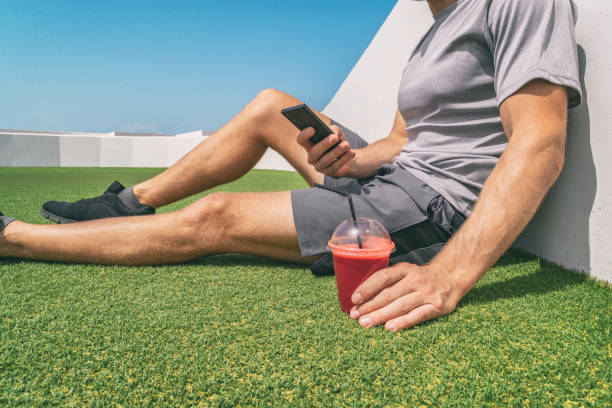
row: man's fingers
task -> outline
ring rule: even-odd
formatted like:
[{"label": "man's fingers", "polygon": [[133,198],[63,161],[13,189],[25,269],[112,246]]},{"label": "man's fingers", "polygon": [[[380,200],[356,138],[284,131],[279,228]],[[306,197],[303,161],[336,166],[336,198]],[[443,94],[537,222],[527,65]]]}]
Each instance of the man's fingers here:
[{"label": "man's fingers", "polygon": [[364,303],[386,287],[390,286],[404,277],[407,272],[406,266],[411,264],[401,263],[388,268],[380,270],[371,275],[371,276],[356,289],[351,298],[352,303],[358,305]]},{"label": "man's fingers", "polygon": [[297,137],[297,143],[302,146],[308,149],[312,147],[312,144],[309,139],[313,136],[314,132],[314,128],[309,127],[299,132],[299,133]]},{"label": "man's fingers", "polygon": [[339,140],[346,140],[346,138],[342,129],[339,127],[335,125],[330,125],[330,129],[341,139]]},{"label": "man's fingers", "polygon": [[439,317],[439,313],[433,305],[429,304],[425,304],[414,309],[408,313],[390,320],[385,324],[385,328],[392,331],[402,330],[419,324],[426,321]]},{"label": "man's fingers", "polygon": [[324,154],[316,163],[315,168],[321,172],[327,169],[346,152],[350,149],[350,145],[346,142],[342,142],[337,146],[329,152]]},{"label": "man's fingers", "polygon": [[342,168],[354,158],[354,154],[355,153],[350,150],[343,154],[326,169],[328,171],[331,173],[335,174],[339,172]]},{"label": "man's fingers", "polygon": [[[330,129],[334,132],[322,140],[318,144],[313,145],[310,139],[314,134],[314,129],[310,127],[303,130],[298,134],[297,142],[306,149],[308,156],[308,163],[314,166],[317,171],[327,174],[335,174],[353,158],[354,154],[350,149],[350,145],[345,139],[344,133],[340,127],[331,124]],[[350,155],[345,154],[350,152]],[[332,150],[328,151],[331,147]]]},{"label": "man's fingers", "polygon": [[399,298],[410,294],[415,291],[406,285],[406,279],[403,278],[390,285],[385,287],[368,300],[354,307],[350,314],[354,319],[367,315],[386,306],[391,304]]},{"label": "man's fingers", "polygon": [[[297,143],[305,147],[312,147],[313,145],[309,140],[314,134],[314,128],[308,127],[298,133],[297,139]],[[335,125],[331,125],[330,128],[337,137],[341,140],[346,140],[343,130],[339,127]],[[336,139],[331,145],[335,144],[338,139]],[[328,149],[324,149],[323,152],[326,150]]]},{"label": "man's fingers", "polygon": [[359,318],[359,324],[363,327],[371,327],[379,325],[409,313],[414,309],[422,305],[423,303],[423,297],[417,293],[410,293],[410,294],[399,297],[390,303],[383,307],[379,308],[374,311]]},{"label": "man's fingers", "polygon": [[309,156],[312,162],[311,164],[317,163],[322,157],[328,149],[335,145],[338,141],[338,135],[335,134],[331,134],[312,147],[309,152]]}]

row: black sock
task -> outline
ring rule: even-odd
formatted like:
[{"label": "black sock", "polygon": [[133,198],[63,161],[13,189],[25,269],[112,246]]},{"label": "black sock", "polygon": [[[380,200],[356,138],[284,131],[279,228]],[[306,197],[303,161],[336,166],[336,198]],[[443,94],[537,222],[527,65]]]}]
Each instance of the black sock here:
[{"label": "black sock", "polygon": [[141,208],[145,205],[140,202],[135,195],[133,191],[133,187],[129,187],[121,191],[118,195],[119,200],[127,207],[135,210]]}]

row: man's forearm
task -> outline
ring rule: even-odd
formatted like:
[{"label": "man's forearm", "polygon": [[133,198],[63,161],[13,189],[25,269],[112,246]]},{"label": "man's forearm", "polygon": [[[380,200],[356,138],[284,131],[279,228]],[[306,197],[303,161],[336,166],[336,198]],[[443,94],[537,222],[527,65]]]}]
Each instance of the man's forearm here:
[{"label": "man's forearm", "polygon": [[531,219],[545,195],[560,173],[563,160],[563,152],[558,145],[551,144],[544,147],[533,144],[510,144],[487,180],[472,214],[446,246],[430,264],[441,268],[452,274],[462,297],[511,245]]},{"label": "man's forearm", "polygon": [[405,138],[391,136],[377,141],[363,148],[355,150],[355,157],[351,165],[350,176],[356,178],[365,178],[374,175],[382,164],[389,163],[400,153],[402,148],[405,143]]}]

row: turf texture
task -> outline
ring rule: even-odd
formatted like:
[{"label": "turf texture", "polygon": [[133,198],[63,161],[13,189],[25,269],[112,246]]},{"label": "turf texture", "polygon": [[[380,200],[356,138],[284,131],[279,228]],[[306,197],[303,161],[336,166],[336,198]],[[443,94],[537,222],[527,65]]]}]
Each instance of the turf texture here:
[{"label": "turf texture", "polygon": [[[186,264],[157,267],[116,267],[0,259],[0,406],[436,406],[554,406],[610,406],[612,402],[612,291],[608,285],[521,252],[509,251],[460,303],[453,314],[396,334],[378,328],[363,330],[339,311],[333,277],[314,278],[306,267],[238,254],[207,257]],[[158,173],[162,169],[136,169],[0,168],[0,211],[29,222],[48,223],[37,212],[43,202],[52,199],[72,200],[99,194],[116,178],[128,186]],[[255,191],[300,188],[306,186],[294,172],[254,171],[241,180],[220,188],[225,191]],[[162,209],[168,211],[182,207],[196,197]]]}]

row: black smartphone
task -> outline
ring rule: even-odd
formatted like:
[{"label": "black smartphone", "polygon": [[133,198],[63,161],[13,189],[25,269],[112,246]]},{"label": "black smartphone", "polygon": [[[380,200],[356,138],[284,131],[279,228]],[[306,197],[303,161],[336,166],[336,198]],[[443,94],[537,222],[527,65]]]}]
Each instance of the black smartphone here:
[{"label": "black smartphone", "polygon": [[[301,131],[308,127],[312,127],[316,133],[308,140],[315,145],[334,132],[305,104],[295,105],[281,110],[281,113]],[[341,143],[340,139],[336,144],[326,151],[326,153]]]}]

